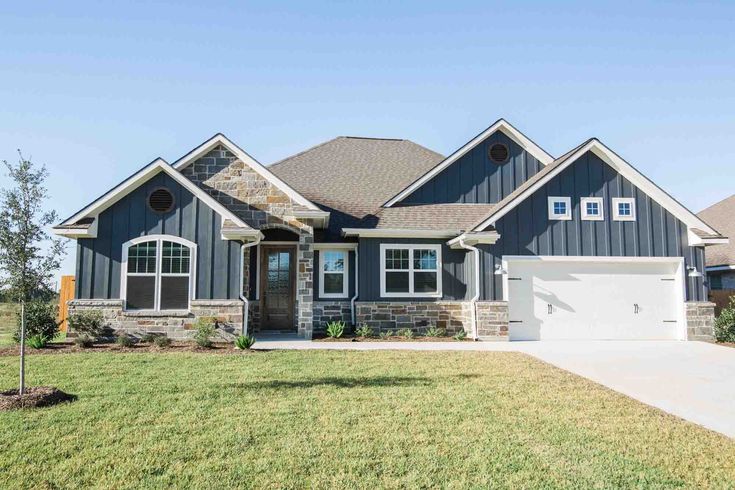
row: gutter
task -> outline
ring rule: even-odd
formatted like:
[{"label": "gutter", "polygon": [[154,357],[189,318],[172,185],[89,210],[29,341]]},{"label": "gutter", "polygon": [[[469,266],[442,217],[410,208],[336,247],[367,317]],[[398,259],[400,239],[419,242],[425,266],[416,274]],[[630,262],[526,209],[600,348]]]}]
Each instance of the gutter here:
[{"label": "gutter", "polygon": [[[358,247],[354,248],[355,254],[355,295],[351,298],[350,302],[351,308],[351,316],[352,320],[353,328],[357,328],[356,321],[356,309],[355,302],[359,295],[359,256]],[[347,265],[349,269],[349,259]]]},{"label": "gutter", "polygon": [[463,249],[472,251],[474,256],[475,280],[475,295],[470,299],[471,311],[472,337],[474,341],[478,341],[476,311],[476,303],[479,298],[480,292],[480,251],[475,246],[466,245],[464,236],[459,236],[458,245]]},{"label": "gutter", "polygon": [[240,298],[243,302],[242,327],[242,335],[248,335],[248,328],[247,330],[249,313],[249,301],[245,293],[244,276],[244,253],[246,248],[254,247],[260,243],[263,235],[259,233],[259,234],[254,241],[242,244],[240,250]]}]

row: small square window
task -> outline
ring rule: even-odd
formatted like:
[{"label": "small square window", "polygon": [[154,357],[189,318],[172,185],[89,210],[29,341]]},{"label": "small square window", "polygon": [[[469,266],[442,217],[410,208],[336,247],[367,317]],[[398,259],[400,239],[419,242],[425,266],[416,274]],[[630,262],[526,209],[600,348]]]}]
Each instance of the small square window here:
[{"label": "small square window", "polygon": [[548,205],[549,219],[556,220],[571,220],[571,199],[568,197],[548,197]]},{"label": "small square window", "polygon": [[617,221],[636,221],[636,215],[635,198],[613,198],[613,209],[614,213],[613,218]]},{"label": "small square window", "polygon": [[581,216],[583,220],[601,221],[604,219],[603,208],[603,202],[602,198],[594,197],[581,198]]}]

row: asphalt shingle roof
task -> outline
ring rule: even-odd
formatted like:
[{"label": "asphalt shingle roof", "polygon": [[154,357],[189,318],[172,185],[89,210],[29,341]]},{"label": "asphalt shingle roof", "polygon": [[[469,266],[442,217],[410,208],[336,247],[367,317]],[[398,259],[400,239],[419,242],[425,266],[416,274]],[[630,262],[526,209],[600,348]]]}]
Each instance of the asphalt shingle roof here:
[{"label": "asphalt shingle roof", "polygon": [[[698,217],[700,218],[723,235],[730,237],[735,237],[735,194],[713,205],[698,213]],[[731,240],[729,244],[724,244],[707,246],[706,251],[706,266],[731,265],[735,265],[735,240]]]}]

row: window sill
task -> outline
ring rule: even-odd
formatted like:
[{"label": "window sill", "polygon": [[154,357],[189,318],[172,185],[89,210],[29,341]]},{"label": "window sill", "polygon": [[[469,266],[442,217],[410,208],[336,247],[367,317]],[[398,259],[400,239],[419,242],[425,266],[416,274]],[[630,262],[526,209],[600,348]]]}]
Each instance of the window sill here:
[{"label": "window sill", "polygon": [[153,310],[124,310],[123,313],[124,316],[133,317],[188,317],[190,314],[190,312],[186,310],[159,310],[161,311]]}]

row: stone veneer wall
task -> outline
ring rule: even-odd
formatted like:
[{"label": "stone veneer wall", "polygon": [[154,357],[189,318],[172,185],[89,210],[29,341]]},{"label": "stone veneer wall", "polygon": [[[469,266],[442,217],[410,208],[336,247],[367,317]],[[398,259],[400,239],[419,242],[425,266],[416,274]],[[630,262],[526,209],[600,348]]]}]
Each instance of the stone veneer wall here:
[{"label": "stone veneer wall", "polygon": [[224,340],[231,340],[241,333],[243,303],[239,300],[192,300],[191,305],[191,312],[140,312],[130,311],[125,313],[122,309],[123,300],[100,300],[96,299],[86,300],[76,299],[68,302],[69,315],[82,310],[100,310],[103,314],[105,325],[119,333],[125,333],[135,336],[139,336],[145,333],[162,333],[175,340],[184,340],[192,337],[194,333],[194,324],[199,317],[213,317],[217,319],[219,324],[218,336]]},{"label": "stone veneer wall", "polygon": [[298,334],[308,339],[312,339],[313,329],[313,275],[314,265],[313,234],[307,233],[300,233],[297,252],[296,291],[296,314],[298,329]]},{"label": "stone veneer wall", "polygon": [[687,340],[694,340],[711,342],[714,341],[714,324],[715,316],[714,312],[715,304],[710,302],[686,302]]},{"label": "stone veneer wall", "polygon": [[490,340],[508,340],[509,317],[508,314],[508,303],[503,301],[478,301],[476,304],[478,337]]},{"label": "stone veneer wall", "polygon": [[313,328],[315,332],[324,332],[328,322],[341,320],[348,325],[351,324],[351,305],[349,300],[335,300],[331,301],[313,301]]},{"label": "stone veneer wall", "polygon": [[358,326],[365,324],[373,328],[376,333],[383,331],[408,328],[418,333],[423,333],[432,326],[445,329],[448,334],[454,334],[461,330],[471,333],[471,311],[469,302],[449,301],[439,302],[356,302],[356,320]]}]

